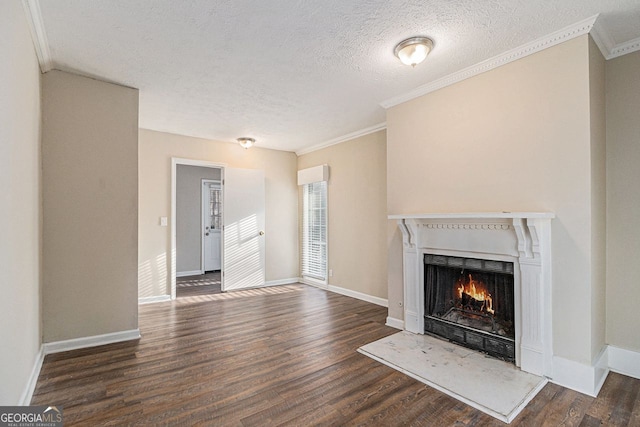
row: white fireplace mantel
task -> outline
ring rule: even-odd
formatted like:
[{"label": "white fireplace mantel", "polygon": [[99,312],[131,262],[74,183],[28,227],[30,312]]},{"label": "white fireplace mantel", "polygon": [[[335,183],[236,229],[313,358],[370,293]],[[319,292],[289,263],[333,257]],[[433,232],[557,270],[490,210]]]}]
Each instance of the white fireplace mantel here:
[{"label": "white fireplace mantel", "polygon": [[545,212],[489,212],[465,213],[439,213],[390,215],[389,219],[396,220],[403,235],[404,329],[410,332],[424,334],[424,273],[423,258],[426,253],[507,261],[514,262],[514,281],[516,337],[516,365],[526,372],[549,377],[552,373],[552,352],[551,294],[552,290],[550,233],[552,220],[556,214]]},{"label": "white fireplace mantel", "polygon": [[554,219],[556,214],[548,212],[504,212],[479,212],[471,213],[467,212],[457,213],[436,213],[414,214],[388,215],[388,219],[396,220],[409,219],[496,219],[500,218],[515,219]]}]

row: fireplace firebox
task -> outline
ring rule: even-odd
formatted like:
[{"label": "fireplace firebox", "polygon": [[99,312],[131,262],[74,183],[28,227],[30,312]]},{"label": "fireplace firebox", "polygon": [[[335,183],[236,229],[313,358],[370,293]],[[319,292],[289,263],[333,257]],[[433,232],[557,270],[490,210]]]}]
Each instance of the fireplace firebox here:
[{"label": "fireplace firebox", "polygon": [[428,254],[424,254],[424,286],[425,294],[424,327],[425,333],[436,335],[465,346],[511,362],[515,362],[514,287],[514,264],[509,262]]}]

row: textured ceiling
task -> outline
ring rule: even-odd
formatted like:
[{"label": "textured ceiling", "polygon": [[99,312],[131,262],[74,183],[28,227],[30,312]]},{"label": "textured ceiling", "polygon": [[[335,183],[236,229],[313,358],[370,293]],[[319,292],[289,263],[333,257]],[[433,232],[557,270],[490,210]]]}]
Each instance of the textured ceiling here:
[{"label": "textured ceiling", "polygon": [[[599,21],[614,45],[640,38],[640,0],[433,0],[411,1],[389,0],[287,0],[275,1],[237,0],[39,0],[39,4],[53,67],[96,77],[140,89],[140,127],[231,142],[242,135],[257,138],[257,146],[296,151],[385,122],[385,112],[379,103],[600,13]],[[413,69],[401,64],[392,54],[395,43],[416,34],[432,37],[436,46],[426,62]]]}]

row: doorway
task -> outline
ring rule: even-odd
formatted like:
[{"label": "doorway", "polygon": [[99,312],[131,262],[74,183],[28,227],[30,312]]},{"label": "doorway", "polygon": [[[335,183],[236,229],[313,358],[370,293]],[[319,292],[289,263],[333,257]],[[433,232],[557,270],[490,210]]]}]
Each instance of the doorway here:
[{"label": "doorway", "polygon": [[177,164],[176,170],[176,297],[181,298],[186,296],[201,295],[221,292],[221,271],[222,265],[221,254],[222,204],[222,168],[193,165]]},{"label": "doorway", "polygon": [[[206,234],[212,235],[207,229],[205,234],[206,213],[203,206],[203,197],[209,197],[204,191],[205,182],[208,186],[217,183],[217,189],[220,190],[222,169],[190,165],[177,165],[176,176],[176,277],[183,277],[203,274],[207,270],[213,270],[210,265],[205,270],[204,259],[203,243]],[[218,263],[216,270],[220,270],[220,249],[218,245],[217,259]],[[217,237],[220,237],[221,224],[218,224]],[[221,222],[221,216],[217,219]]]},{"label": "doorway", "polygon": [[[265,286],[265,178],[263,170],[229,168],[224,164],[198,160],[174,158],[171,164],[171,199],[169,283],[171,299],[176,298],[177,263],[179,248],[177,244],[177,174],[179,165],[187,165],[220,170],[222,228],[220,232],[221,245],[220,250],[220,279],[222,291],[235,290]],[[198,250],[200,255],[196,273],[204,273],[202,249],[201,243]],[[202,219],[198,219],[197,238],[200,243],[203,229]],[[203,211],[201,204],[196,209],[200,218]],[[204,184],[200,184],[198,199],[202,198],[202,188]]]}]

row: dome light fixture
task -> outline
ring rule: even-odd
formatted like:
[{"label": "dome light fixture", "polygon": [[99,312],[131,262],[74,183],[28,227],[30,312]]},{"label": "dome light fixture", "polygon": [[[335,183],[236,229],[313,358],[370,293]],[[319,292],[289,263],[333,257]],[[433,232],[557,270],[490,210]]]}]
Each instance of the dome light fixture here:
[{"label": "dome light fixture", "polygon": [[427,56],[433,48],[433,41],[429,38],[422,36],[415,36],[402,41],[395,47],[394,52],[395,56],[399,58],[402,63],[414,67],[425,60]]},{"label": "dome light fixture", "polygon": [[254,138],[242,137],[241,138],[237,138],[238,143],[244,148],[247,149],[251,147],[255,144],[255,140]]}]

